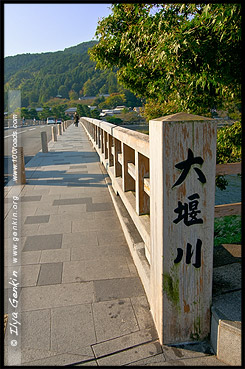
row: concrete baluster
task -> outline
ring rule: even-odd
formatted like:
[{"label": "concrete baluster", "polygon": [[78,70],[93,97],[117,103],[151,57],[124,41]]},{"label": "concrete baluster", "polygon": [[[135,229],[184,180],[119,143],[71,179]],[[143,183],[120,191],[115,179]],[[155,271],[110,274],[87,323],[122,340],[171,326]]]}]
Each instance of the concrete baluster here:
[{"label": "concrete baluster", "polygon": [[143,155],[136,151],[135,152],[135,168],[136,174],[135,172],[136,177],[135,186],[136,186],[135,190],[136,200],[136,211],[138,215],[149,214],[150,210],[150,198],[146,193],[144,190],[144,179],[145,177],[149,177],[149,159]]},{"label": "concrete baluster", "polygon": [[131,191],[129,190],[135,191],[135,182],[128,172],[128,163],[134,163],[135,159],[135,154],[134,150],[125,144],[123,142],[122,149],[122,187],[124,192],[127,191]]}]

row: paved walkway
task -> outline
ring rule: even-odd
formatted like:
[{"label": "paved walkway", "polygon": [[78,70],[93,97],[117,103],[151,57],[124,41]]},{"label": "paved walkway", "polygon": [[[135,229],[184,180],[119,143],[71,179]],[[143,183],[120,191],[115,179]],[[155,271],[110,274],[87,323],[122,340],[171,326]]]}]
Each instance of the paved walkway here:
[{"label": "paved walkway", "polygon": [[[21,342],[21,365],[39,366],[90,365],[141,365],[180,366],[184,365],[203,366],[214,366],[223,365],[210,351],[209,346],[205,344],[179,347],[161,346],[156,333],[146,296],[132,259],[111,199],[98,159],[81,126],[77,128],[71,125],[56,142],[49,142],[49,152],[45,154],[40,152],[27,164],[26,170],[27,184],[23,186],[20,198],[21,218],[21,255],[18,270],[21,274],[20,302]],[[7,273],[11,254],[12,242],[9,232],[5,230],[5,264]],[[9,212],[5,222],[11,222],[11,190],[5,198],[5,212]],[[12,290],[6,277],[5,282],[5,312],[7,312],[7,293],[11,294]],[[9,329],[7,325],[5,337],[5,361],[7,366]]]}]

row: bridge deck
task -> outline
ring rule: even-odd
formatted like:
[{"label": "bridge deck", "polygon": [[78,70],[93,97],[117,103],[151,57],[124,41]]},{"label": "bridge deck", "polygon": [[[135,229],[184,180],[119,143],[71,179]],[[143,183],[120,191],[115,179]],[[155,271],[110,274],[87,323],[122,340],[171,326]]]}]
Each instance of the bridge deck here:
[{"label": "bridge deck", "polygon": [[[21,233],[21,252],[18,256],[18,275],[21,286],[20,298],[21,324],[21,357],[22,365],[66,365],[74,363],[80,363],[92,365],[114,365],[160,363],[188,358],[204,365],[218,365],[216,358],[199,352],[192,355],[186,350],[160,346],[146,296],[132,259],[111,199],[97,155],[92,148],[82,127],[71,125],[56,142],[49,142],[49,153],[39,152],[28,164],[26,168],[27,183],[23,186],[18,206],[21,213],[18,220]],[[7,303],[7,293],[11,296],[12,291],[8,282],[12,255],[11,224],[12,220],[11,201],[11,189],[5,198],[6,208],[9,212],[5,220],[10,228],[6,227],[5,238],[5,265],[6,269],[5,290]],[[5,360],[7,360],[9,329],[5,333],[6,353]],[[6,304],[4,312],[9,312]]]}]

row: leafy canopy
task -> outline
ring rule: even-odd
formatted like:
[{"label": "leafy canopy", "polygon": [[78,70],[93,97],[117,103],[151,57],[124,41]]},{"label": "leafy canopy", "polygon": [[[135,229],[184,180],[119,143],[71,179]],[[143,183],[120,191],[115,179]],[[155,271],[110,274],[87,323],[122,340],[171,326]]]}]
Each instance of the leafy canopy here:
[{"label": "leafy canopy", "polygon": [[120,3],[111,5],[112,14],[99,21],[96,32],[99,41],[89,52],[92,59],[97,62],[97,68],[106,69],[118,68],[117,74],[119,82],[134,93],[141,97],[146,98],[151,107],[157,103],[165,103],[166,110],[170,101],[174,109],[171,113],[182,110],[197,113],[209,112],[214,106],[220,108],[226,102],[240,102],[241,70],[241,4],[223,4],[218,3],[206,4],[166,4]]}]

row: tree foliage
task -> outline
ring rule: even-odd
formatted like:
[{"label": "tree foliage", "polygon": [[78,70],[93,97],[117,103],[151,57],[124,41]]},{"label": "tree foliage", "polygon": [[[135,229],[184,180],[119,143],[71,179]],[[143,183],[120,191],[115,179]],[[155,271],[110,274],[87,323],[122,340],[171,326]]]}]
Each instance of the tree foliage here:
[{"label": "tree foliage", "polygon": [[112,5],[112,14],[98,22],[96,34],[99,41],[89,52],[93,60],[97,62],[97,68],[108,69],[117,68],[118,81],[133,92],[150,101],[151,106],[155,103],[165,103],[165,109],[170,102],[179,111],[183,110],[195,113],[209,113],[212,107],[221,107],[227,101],[238,103],[241,97],[240,89],[241,83],[241,4],[206,3],[200,4],[166,4],[120,3]]}]

